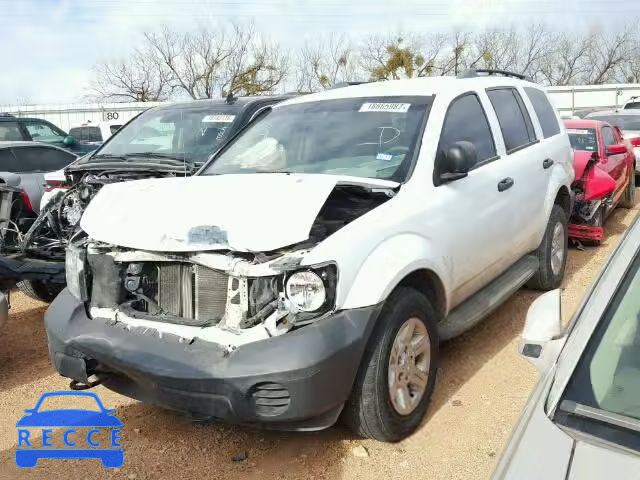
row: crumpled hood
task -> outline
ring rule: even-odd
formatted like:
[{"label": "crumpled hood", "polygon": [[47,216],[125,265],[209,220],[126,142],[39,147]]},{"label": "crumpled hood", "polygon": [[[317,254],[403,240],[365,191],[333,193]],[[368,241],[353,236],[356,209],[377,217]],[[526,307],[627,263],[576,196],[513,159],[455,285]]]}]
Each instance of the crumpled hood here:
[{"label": "crumpled hood", "polygon": [[594,153],[594,152],[579,150],[574,150],[574,161],[575,181],[579,181],[583,176],[586,168]]},{"label": "crumpled hood", "polygon": [[94,240],[134,249],[169,252],[188,252],[210,250],[269,251],[304,241],[308,238],[312,225],[328,196],[337,184],[350,184],[381,188],[392,188],[399,184],[389,181],[329,175],[277,174],[240,174],[179,178],[151,179],[105,185],[87,207],[80,223],[83,230]]}]

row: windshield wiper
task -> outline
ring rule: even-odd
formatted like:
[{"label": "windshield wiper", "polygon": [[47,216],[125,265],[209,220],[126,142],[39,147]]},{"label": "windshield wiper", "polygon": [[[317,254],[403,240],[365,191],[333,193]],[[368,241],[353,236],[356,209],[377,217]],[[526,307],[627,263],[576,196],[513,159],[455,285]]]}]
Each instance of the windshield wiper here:
[{"label": "windshield wiper", "polygon": [[592,407],[568,400],[563,400],[558,407],[560,411],[569,415],[588,419],[633,431],[640,432],[640,420],[630,417],[618,414],[604,410]]},{"label": "windshield wiper", "polygon": [[122,155],[108,154],[98,154],[90,157],[86,160],[101,159],[113,159],[117,160],[126,161],[127,159],[126,157]]}]

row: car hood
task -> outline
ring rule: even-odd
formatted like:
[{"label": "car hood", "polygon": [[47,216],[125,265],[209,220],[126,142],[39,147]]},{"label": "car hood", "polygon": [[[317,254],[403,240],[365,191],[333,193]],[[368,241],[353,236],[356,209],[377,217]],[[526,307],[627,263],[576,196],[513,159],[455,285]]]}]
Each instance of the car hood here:
[{"label": "car hood", "polygon": [[373,188],[395,188],[399,184],[390,181],[329,175],[307,174],[244,174],[139,180],[108,185],[102,188],[86,209],[81,221],[81,227],[94,240],[134,249],[169,252],[188,252],[212,250],[228,250],[255,252],[274,250],[307,240],[313,223],[326,200],[336,185],[356,185]]}]

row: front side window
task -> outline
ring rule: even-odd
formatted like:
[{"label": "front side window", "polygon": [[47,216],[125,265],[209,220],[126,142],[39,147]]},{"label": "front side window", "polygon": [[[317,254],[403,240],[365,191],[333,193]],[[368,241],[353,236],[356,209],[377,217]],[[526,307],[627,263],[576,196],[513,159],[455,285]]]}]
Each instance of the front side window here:
[{"label": "front side window", "polygon": [[532,104],[541,126],[544,138],[548,138],[560,133],[560,128],[556,114],[545,93],[538,89],[530,87],[524,87],[525,92]]},{"label": "front side window", "polygon": [[76,156],[70,152],[53,147],[41,146],[29,146],[23,147],[13,148],[13,153],[17,160],[15,173],[25,173],[46,172],[55,171],[63,168],[76,159]]},{"label": "front side window", "polygon": [[408,176],[421,132],[421,127],[431,105],[432,97],[384,97],[339,99],[302,103],[277,107],[260,115],[235,141],[219,154],[203,174],[223,174],[277,172],[312,173],[354,176],[404,181]]},{"label": "front side window", "polygon": [[16,122],[0,122],[0,141],[20,141],[24,140],[22,134],[18,125]]},{"label": "front side window", "polygon": [[514,88],[502,88],[490,90],[487,93],[498,118],[507,153],[514,151],[535,141],[536,139],[531,120],[519,94]]},{"label": "front side window", "polygon": [[606,147],[607,146],[615,145],[617,142],[612,128],[605,125],[602,129],[603,141]]},{"label": "front side window", "polygon": [[138,156],[154,157],[192,162],[196,164],[205,162],[221,145],[227,130],[233,123],[241,109],[240,105],[213,104],[201,104],[195,103],[187,107],[173,107],[146,110],[125,127],[116,131],[113,137],[87,161],[104,161],[105,157],[112,159],[120,158],[124,160]]},{"label": "front side window", "polygon": [[[631,448],[640,449],[640,435],[636,432],[610,423],[606,416],[613,414],[614,418],[626,418],[628,424],[640,427],[640,276],[639,272],[640,255],[633,262],[599,325],[596,329],[573,374],[562,398],[557,420],[567,425],[616,443],[621,443]],[[603,420],[599,421],[584,415],[576,415],[567,408],[568,402],[603,412]]]},{"label": "front side window", "polygon": [[592,128],[571,128],[567,130],[571,145],[574,150],[594,152],[598,150],[598,146],[596,129]]},{"label": "front side window", "polygon": [[64,132],[49,124],[44,122],[25,122],[24,125],[34,142],[35,141],[46,143],[58,143],[63,141],[66,136]]},{"label": "front side window", "polygon": [[444,121],[436,161],[437,165],[444,156],[446,151],[455,143],[461,141],[467,141],[473,144],[478,152],[478,163],[496,157],[496,150],[493,138],[487,118],[478,97],[474,94],[467,94],[452,101]]}]

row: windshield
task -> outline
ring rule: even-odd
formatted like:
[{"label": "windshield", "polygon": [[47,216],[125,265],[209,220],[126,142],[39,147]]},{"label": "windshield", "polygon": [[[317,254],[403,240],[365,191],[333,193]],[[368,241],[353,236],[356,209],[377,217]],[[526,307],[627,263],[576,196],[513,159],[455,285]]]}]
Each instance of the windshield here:
[{"label": "windshield", "polygon": [[432,97],[388,97],[340,99],[296,104],[275,108],[261,116],[240,136],[216,157],[213,163],[204,171],[203,175],[269,172],[315,173],[363,177],[403,181],[407,177],[424,119],[432,102]]},{"label": "windshield", "polygon": [[[640,256],[637,256],[618,291],[613,297],[607,312],[594,333],[569,383],[562,400],[640,421],[640,276],[639,272]],[[601,436],[607,434],[601,432],[602,425],[594,426],[587,420],[573,420],[571,426]],[[619,434],[609,440],[620,441]],[[638,448],[638,442],[631,447]]]},{"label": "windshield", "polygon": [[622,130],[640,130],[640,115],[609,115],[607,116],[589,116],[588,118],[591,120],[598,120],[606,122],[614,126],[618,127]]},{"label": "windshield", "polygon": [[597,137],[595,129],[587,128],[583,129],[568,129],[567,131],[569,135],[571,146],[574,150],[587,151],[597,151]]},{"label": "windshield", "polygon": [[195,102],[188,106],[147,110],[126,126],[116,132],[109,142],[94,155],[89,158],[89,162],[109,160],[140,156],[166,158],[202,163],[219,147],[229,126],[233,123],[242,106],[221,104],[199,104]]}]

